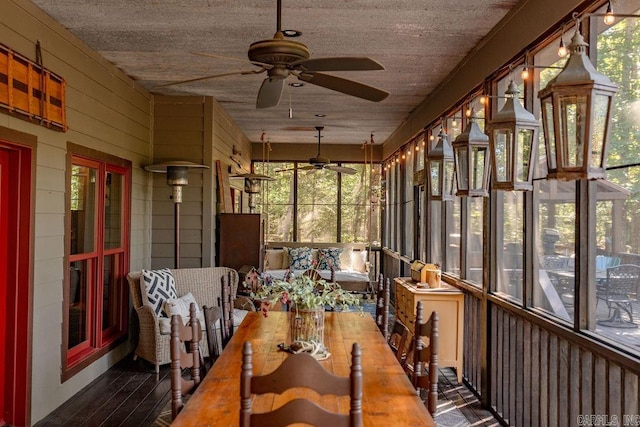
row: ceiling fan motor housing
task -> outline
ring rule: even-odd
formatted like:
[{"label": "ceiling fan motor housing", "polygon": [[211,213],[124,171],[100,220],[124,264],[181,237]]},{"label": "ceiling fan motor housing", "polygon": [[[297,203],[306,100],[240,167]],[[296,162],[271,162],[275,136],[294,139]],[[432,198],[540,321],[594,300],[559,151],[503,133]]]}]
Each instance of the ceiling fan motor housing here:
[{"label": "ceiling fan motor housing", "polygon": [[316,165],[325,165],[331,162],[330,161],[328,158],[320,157],[316,157],[314,158],[310,158],[309,161],[310,164],[315,166]]},{"label": "ceiling fan motor housing", "polygon": [[287,69],[287,65],[300,60],[308,59],[310,55],[308,48],[300,42],[278,38],[276,33],[275,39],[264,40],[252,43],[248,52],[248,56],[251,61],[273,65],[272,69],[268,70],[270,77],[279,77],[286,78],[289,73]]}]

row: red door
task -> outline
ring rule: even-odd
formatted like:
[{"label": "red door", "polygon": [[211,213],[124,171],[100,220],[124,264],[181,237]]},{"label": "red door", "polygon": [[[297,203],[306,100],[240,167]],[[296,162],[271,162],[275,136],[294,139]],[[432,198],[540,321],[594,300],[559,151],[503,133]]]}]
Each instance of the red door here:
[{"label": "red door", "polygon": [[4,385],[5,385],[7,361],[6,353],[7,327],[6,305],[8,292],[7,286],[8,278],[8,271],[7,271],[9,211],[8,172],[9,155],[8,150],[0,148],[0,386],[0,418],[0,426],[7,418],[5,415],[7,408],[5,402],[6,393]]},{"label": "red door", "polygon": [[29,424],[29,396],[30,390],[29,375],[31,359],[32,288],[31,273],[31,231],[32,209],[31,200],[32,184],[32,150],[28,147],[17,145],[8,145],[0,140],[0,425],[24,426]]}]

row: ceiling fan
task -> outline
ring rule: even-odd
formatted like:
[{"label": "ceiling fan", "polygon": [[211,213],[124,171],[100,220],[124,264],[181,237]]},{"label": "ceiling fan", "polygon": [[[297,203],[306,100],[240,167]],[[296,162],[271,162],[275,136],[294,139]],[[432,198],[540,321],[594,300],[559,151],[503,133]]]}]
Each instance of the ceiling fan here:
[{"label": "ceiling fan", "polygon": [[[351,175],[356,173],[355,169],[349,167],[339,166],[331,163],[329,159],[325,157],[321,157],[320,152],[321,131],[325,128],[322,126],[316,126],[315,128],[318,133],[318,151],[316,157],[313,157],[308,160],[309,165],[298,168],[300,170],[308,170],[311,172],[318,170],[330,170],[338,173],[342,173]],[[281,172],[288,171],[293,169],[282,169],[275,172]]]},{"label": "ceiling fan", "polygon": [[[256,108],[268,108],[278,105],[283,91],[285,81],[288,76],[293,75],[302,81],[363,99],[378,102],[386,99],[389,93],[383,90],[361,83],[332,75],[321,73],[321,71],[353,71],[384,70],[383,66],[373,59],[366,57],[345,57],[309,58],[310,52],[304,43],[286,39],[281,28],[281,0],[277,0],[277,29],[272,39],[258,41],[251,44],[248,53],[249,61],[260,68],[247,71],[241,71],[208,76],[165,84],[157,87],[169,86],[199,81],[232,75],[238,75],[259,74],[266,71],[267,75],[260,88],[256,102]],[[192,52],[198,55],[218,58],[235,59],[213,54],[198,52]]]}]

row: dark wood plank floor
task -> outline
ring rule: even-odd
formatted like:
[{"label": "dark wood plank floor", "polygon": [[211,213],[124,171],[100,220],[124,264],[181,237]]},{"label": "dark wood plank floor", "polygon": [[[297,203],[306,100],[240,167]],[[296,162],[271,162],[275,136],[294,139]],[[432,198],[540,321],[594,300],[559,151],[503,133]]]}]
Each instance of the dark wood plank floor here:
[{"label": "dark wood plank floor", "polygon": [[165,365],[160,368],[159,374],[155,374],[153,365],[141,360],[133,361],[131,356],[128,356],[79,392],[45,418],[36,424],[35,427],[64,426],[103,426],[107,427],[118,426],[151,426],[170,398],[169,365]]},{"label": "dark wood plank floor", "polygon": [[[129,355],[93,382],[87,386],[41,421],[34,427],[65,426],[100,426],[111,427],[122,426],[151,427],[170,398],[169,364],[162,366],[156,376],[153,365],[141,360],[133,361]],[[435,418],[438,425],[444,427],[481,426],[500,426],[498,422],[489,411],[483,409],[474,394],[463,385],[457,384],[455,372],[448,368],[440,369],[438,413]]]}]

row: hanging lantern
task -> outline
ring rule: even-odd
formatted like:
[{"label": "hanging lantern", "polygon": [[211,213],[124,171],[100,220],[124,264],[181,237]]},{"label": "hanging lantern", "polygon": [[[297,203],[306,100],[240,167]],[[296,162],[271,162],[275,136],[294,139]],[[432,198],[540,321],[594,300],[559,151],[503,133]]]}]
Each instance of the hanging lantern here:
[{"label": "hanging lantern", "polygon": [[519,90],[512,80],[506,92],[507,98],[502,110],[494,116],[488,127],[490,141],[492,161],[492,189],[511,191],[515,190],[522,191],[532,191],[533,162],[537,157],[537,136],[539,124],[534,115],[525,109],[521,104],[518,97]]},{"label": "hanging lantern", "polygon": [[487,197],[489,193],[490,162],[489,149],[489,138],[480,128],[476,122],[477,117],[473,109],[467,125],[461,134],[457,137],[453,143],[457,185],[457,196],[466,197]]},{"label": "hanging lantern", "polygon": [[428,176],[428,187],[431,200],[438,201],[454,200],[453,190],[454,170],[454,164],[453,151],[448,141],[447,136],[441,127],[437,144],[429,151],[427,156],[429,173]]},{"label": "hanging lantern", "polygon": [[539,92],[541,103],[548,171],[547,179],[569,180],[582,179],[604,179],[606,175],[607,144],[613,99],[618,87],[606,76],[597,71],[586,54],[586,44],[577,24],[576,31],[569,46],[570,56],[565,65],[564,69]]}]

